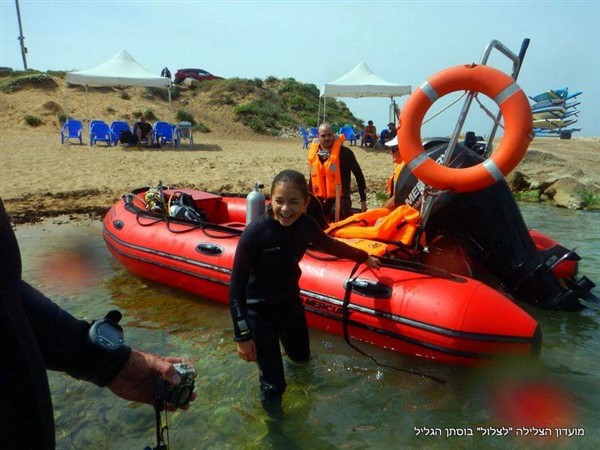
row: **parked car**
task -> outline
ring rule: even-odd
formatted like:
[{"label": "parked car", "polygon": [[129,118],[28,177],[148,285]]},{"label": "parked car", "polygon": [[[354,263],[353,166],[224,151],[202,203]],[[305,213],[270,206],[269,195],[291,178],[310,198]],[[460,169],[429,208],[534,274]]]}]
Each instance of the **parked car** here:
[{"label": "parked car", "polygon": [[180,84],[187,78],[192,78],[197,80],[201,82],[211,80],[223,79],[223,78],[212,74],[204,70],[200,69],[189,68],[187,69],[178,69],[175,75],[174,80],[174,84]]}]

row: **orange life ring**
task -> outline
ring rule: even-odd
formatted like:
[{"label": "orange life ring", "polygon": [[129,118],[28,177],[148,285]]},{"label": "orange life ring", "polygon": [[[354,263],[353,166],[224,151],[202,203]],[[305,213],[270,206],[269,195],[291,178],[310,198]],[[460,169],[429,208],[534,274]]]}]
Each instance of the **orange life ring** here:
[{"label": "orange life ring", "polygon": [[[432,76],[411,94],[401,113],[398,128],[398,139],[401,156],[413,174],[425,183],[437,189],[450,189],[456,192],[469,192],[479,190],[494,184],[515,168],[524,156],[533,137],[533,121],[530,105],[527,97],[511,77],[500,71],[489,66],[472,64],[450,67]],[[495,101],[504,117],[505,129],[501,144],[487,160],[475,166],[464,168],[451,168],[438,164],[426,154],[421,142],[421,126],[426,113],[433,103],[442,96],[460,90],[476,91],[486,95]]]}]

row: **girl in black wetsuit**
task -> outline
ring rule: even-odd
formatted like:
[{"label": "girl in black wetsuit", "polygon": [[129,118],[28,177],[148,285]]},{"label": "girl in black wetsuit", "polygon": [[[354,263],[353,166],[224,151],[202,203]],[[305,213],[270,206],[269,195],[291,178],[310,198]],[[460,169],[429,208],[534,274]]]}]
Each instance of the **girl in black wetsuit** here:
[{"label": "girl in black wetsuit", "polygon": [[299,280],[302,273],[298,264],[310,244],[339,257],[364,262],[371,267],[379,268],[380,262],[366,253],[327,236],[313,219],[305,213],[309,200],[308,184],[303,174],[293,170],[284,170],[275,177],[271,189],[271,205],[266,215],[249,224],[242,235],[236,251],[230,285],[229,298],[238,355],[246,361],[258,361],[260,372],[261,401],[267,412],[280,412],[281,398],[286,386],[280,346],[280,341],[288,356],[295,362],[307,362],[310,355],[308,329],[300,296]]}]

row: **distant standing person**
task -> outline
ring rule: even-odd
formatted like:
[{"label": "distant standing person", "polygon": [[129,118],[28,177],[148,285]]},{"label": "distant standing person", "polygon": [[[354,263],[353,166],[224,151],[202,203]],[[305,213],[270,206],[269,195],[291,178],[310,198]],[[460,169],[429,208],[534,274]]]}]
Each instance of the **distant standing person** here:
[{"label": "distant standing person", "polygon": [[161,72],[161,77],[164,77],[169,79],[170,81],[171,77],[171,73],[168,67],[164,67]]},{"label": "distant standing person", "polygon": [[364,135],[361,143],[368,147],[374,147],[377,141],[377,132],[372,120],[369,120],[367,125],[364,130]]},{"label": "distant standing person", "polygon": [[133,133],[137,140],[137,144],[140,145],[142,141],[146,141],[148,147],[152,146],[152,137],[153,131],[152,126],[147,121],[145,116],[141,116],[139,121],[134,124],[133,129]]},{"label": "distant standing person", "polygon": [[271,202],[267,213],[247,226],[238,243],[234,259],[229,292],[229,300],[238,355],[246,362],[257,361],[260,371],[261,403],[267,412],[274,415],[281,414],[281,400],[286,387],[280,342],[289,358],[296,363],[308,362],[310,355],[308,328],[300,295],[299,281],[301,274],[299,263],[310,244],[336,256],[364,263],[373,268],[380,268],[380,262],[363,250],[352,247],[327,235],[305,211],[310,200],[307,182],[303,174],[294,170],[284,170],[274,177],[271,189]]},{"label": "distant standing person", "polygon": [[360,199],[361,211],[367,211],[366,194],[366,182],[361,168],[353,152],[348,148],[342,145],[345,139],[343,135],[335,139],[330,123],[323,123],[318,129],[318,140],[312,143],[308,153],[308,161],[310,168],[310,189],[323,204],[324,210],[327,220],[335,221],[336,199],[336,185],[340,190],[340,220],[351,215],[352,202],[351,197],[351,174],[355,176]]}]

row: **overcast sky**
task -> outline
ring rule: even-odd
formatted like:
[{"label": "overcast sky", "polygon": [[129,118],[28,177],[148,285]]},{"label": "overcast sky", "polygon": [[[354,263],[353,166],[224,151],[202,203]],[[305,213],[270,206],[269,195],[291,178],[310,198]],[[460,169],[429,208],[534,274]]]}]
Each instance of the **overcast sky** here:
[{"label": "overcast sky", "polygon": [[[171,1],[19,0],[28,67],[43,70],[81,70],[100,65],[124,48],[143,66],[157,74],[167,65],[173,73],[180,67],[198,67],[221,76],[246,78],[289,77],[321,87],[327,82],[337,79],[363,61],[380,77],[390,82],[418,86],[429,76],[449,66],[481,61],[485,47],[495,38],[517,54],[524,38],[532,39],[517,82],[531,96],[547,90],[568,87],[570,92],[582,91],[577,136],[600,136],[600,2],[596,1],[394,1]],[[1,34],[0,65],[22,69],[15,0],[0,0]],[[372,119],[379,130],[388,123],[389,99],[343,99],[357,117],[365,121]],[[422,136],[451,135],[457,119],[458,109],[453,108],[424,125]],[[477,106],[466,127],[485,135],[491,126]],[[487,64],[511,73],[508,59],[495,51]],[[431,108],[430,115],[440,110],[458,96],[447,95]],[[407,97],[400,97],[397,102],[402,106]]]}]

